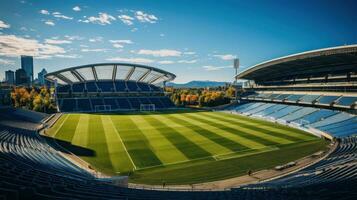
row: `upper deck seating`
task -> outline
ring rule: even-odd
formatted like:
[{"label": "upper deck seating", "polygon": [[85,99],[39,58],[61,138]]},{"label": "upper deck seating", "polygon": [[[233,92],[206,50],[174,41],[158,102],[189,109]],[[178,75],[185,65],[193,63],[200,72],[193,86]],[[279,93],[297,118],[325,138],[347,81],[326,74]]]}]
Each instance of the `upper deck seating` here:
[{"label": "upper deck seating", "polygon": [[115,81],[115,87],[117,92],[126,92],[128,90],[125,82],[123,81]]},{"label": "upper deck seating", "polygon": [[101,82],[97,82],[97,85],[100,91],[103,92],[113,92],[115,91],[114,86],[112,81],[99,81]]},{"label": "upper deck seating", "polygon": [[86,88],[88,92],[97,92],[98,90],[98,89],[95,82],[87,82],[86,84]]},{"label": "upper deck seating", "polygon": [[58,93],[69,93],[70,89],[71,91],[71,86],[69,85],[64,85],[62,86],[58,86],[56,89]]},{"label": "upper deck seating", "polygon": [[151,89],[148,84],[143,83],[139,82],[137,82],[137,85],[141,91],[146,92],[152,91],[151,90]]},{"label": "upper deck seating", "polygon": [[138,87],[136,83],[137,82],[132,81],[128,81],[126,82],[128,90],[131,92],[137,92],[138,91]]},{"label": "upper deck seating", "polygon": [[72,91],[75,93],[80,93],[84,92],[85,86],[85,84],[83,83],[75,83],[77,84],[73,84],[72,87]]},{"label": "upper deck seating", "polygon": [[294,94],[292,95],[291,95],[288,97],[287,97],[286,101],[295,102],[301,99],[304,95]]}]

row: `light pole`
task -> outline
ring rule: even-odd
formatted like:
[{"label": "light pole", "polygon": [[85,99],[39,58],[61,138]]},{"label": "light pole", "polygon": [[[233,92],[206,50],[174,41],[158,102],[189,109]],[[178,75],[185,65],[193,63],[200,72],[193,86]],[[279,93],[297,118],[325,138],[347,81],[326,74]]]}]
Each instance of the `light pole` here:
[{"label": "light pole", "polygon": [[234,84],[233,84],[235,88],[235,101],[238,102],[238,96],[237,98],[238,90],[237,92],[238,87],[237,86],[237,82],[238,78],[237,77],[239,66],[239,60],[240,59],[236,58],[234,60],[233,66],[235,70],[235,77]]}]

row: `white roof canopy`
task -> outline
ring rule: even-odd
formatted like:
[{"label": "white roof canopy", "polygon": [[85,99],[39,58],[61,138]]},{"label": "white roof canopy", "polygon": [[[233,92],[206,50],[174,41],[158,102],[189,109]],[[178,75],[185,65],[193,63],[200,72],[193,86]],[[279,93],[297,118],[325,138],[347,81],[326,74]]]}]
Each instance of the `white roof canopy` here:
[{"label": "white roof canopy", "polygon": [[94,64],[75,67],[65,69],[50,73],[45,76],[46,79],[52,82],[56,80],[58,84],[64,85],[90,81],[127,80],[157,85],[167,81],[172,81],[176,77],[174,74],[152,67],[142,65],[123,63],[102,63],[100,64]]}]

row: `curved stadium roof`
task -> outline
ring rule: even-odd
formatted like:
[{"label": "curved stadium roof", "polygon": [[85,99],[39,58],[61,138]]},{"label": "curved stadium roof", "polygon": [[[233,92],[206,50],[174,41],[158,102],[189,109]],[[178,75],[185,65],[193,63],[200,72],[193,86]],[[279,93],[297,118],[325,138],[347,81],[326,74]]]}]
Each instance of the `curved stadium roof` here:
[{"label": "curved stadium roof", "polygon": [[163,82],[170,81],[175,79],[175,75],[166,71],[156,68],[143,65],[136,64],[122,63],[98,63],[68,68],[50,73],[49,73],[44,77],[49,81],[53,82],[56,80],[58,84],[64,85],[84,82],[91,81],[120,80],[142,82],[144,83],[157,85]]},{"label": "curved stadium roof", "polygon": [[296,78],[319,77],[334,74],[334,75],[345,74],[349,72],[357,73],[357,45],[347,45],[345,46],[341,46],[310,51],[291,55],[267,61],[253,66],[237,75],[238,80],[239,79],[255,80],[257,82],[283,80]]}]

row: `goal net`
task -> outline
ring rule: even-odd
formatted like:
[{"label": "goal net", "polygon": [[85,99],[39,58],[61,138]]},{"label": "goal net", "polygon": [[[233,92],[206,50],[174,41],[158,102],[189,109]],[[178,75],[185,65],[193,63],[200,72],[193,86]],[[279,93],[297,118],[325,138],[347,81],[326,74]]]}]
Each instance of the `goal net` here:
[{"label": "goal net", "polygon": [[155,108],[155,104],[140,104],[140,111],[155,111],[156,109]]},{"label": "goal net", "polygon": [[95,110],[96,112],[111,111],[111,105],[95,105]]}]

